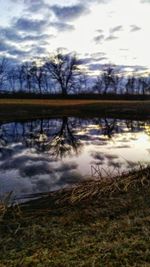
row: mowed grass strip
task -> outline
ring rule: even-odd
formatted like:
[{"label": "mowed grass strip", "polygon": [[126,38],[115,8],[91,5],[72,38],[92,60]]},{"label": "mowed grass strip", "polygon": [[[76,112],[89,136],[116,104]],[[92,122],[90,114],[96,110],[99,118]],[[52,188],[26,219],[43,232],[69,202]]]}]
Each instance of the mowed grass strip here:
[{"label": "mowed grass strip", "polygon": [[91,104],[110,105],[125,105],[134,106],[132,107],[139,105],[150,105],[150,100],[141,101],[133,100],[132,101],[126,100],[80,100],[62,99],[40,99],[0,99],[0,105],[39,105],[58,106],[65,106],[86,105]]}]

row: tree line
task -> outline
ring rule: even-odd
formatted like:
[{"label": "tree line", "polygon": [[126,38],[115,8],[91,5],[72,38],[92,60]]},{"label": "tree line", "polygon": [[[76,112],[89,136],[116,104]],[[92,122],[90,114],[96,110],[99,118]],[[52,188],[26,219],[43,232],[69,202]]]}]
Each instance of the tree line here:
[{"label": "tree line", "polygon": [[82,64],[81,60],[77,58],[75,53],[65,54],[61,53],[58,49],[58,51],[41,60],[34,61],[30,62],[25,62],[21,64],[15,65],[10,65],[8,60],[5,58],[0,58],[0,93],[14,93],[18,92],[22,93],[37,94],[43,95],[44,94],[60,94],[64,96],[71,94],[76,94],[76,95],[89,93],[90,94],[96,94],[105,95],[109,94],[144,95],[150,94],[150,77],[146,76],[145,77],[127,76],[122,75],[115,67],[108,65],[100,71],[100,74],[96,77],[92,78],[81,68]]}]

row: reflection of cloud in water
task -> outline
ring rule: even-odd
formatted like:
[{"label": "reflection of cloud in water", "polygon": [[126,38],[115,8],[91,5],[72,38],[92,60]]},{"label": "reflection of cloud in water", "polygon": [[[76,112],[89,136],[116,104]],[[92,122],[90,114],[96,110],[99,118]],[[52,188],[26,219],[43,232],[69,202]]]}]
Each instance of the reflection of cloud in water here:
[{"label": "reflection of cloud in water", "polygon": [[42,163],[39,163],[35,165],[31,164],[32,165],[22,166],[20,169],[20,174],[22,177],[26,177],[30,176],[29,177],[37,175],[41,175],[48,174],[52,173],[52,171],[49,164],[44,162],[40,162]]},{"label": "reflection of cloud in water", "polygon": [[75,162],[71,162],[69,163],[65,163],[55,169],[56,172],[64,172],[75,169],[78,167],[78,164],[74,163]]},{"label": "reflection of cloud in water", "polygon": [[72,185],[80,182],[84,180],[85,178],[80,174],[74,171],[74,172],[72,171],[70,172],[65,172],[61,175],[60,179],[57,184],[60,186],[68,185]]},{"label": "reflection of cloud in water", "polygon": [[112,146],[111,149],[117,149],[130,148],[130,145],[122,145],[118,146]]},{"label": "reflection of cloud in water", "polygon": [[35,162],[37,162],[41,161],[41,166],[45,160],[45,162],[50,162],[50,159],[43,157],[33,157],[25,155],[21,155],[23,156],[19,156],[9,159],[9,161],[6,157],[5,161],[6,159],[7,161],[2,162],[0,166],[0,169],[4,170],[11,169],[20,169],[23,165],[23,168],[26,163],[26,165],[29,164],[35,164]]},{"label": "reflection of cloud in water", "polygon": [[105,159],[105,157],[104,153],[100,152],[92,152],[91,155],[95,160],[104,161]]},{"label": "reflection of cloud in water", "polygon": [[[143,124],[137,122],[106,119],[90,119],[64,118],[57,120],[41,120],[19,124],[10,124],[4,125],[7,142],[4,147],[0,147],[0,190],[5,191],[9,191],[13,190],[19,193],[35,193],[57,189],[62,186],[71,185],[85,179],[84,175],[89,175],[91,170],[89,165],[95,165],[107,171],[107,169],[113,170],[114,168],[121,170],[130,168],[145,160],[149,161],[149,140],[144,130]],[[37,150],[37,141],[32,147],[28,147],[26,140],[31,137],[31,132],[37,139],[41,133],[46,136],[46,142],[42,145],[43,151]],[[59,147],[63,147],[63,144],[67,145],[68,153],[63,153],[61,157],[56,159],[55,153],[60,151]],[[24,129],[24,134],[22,134]],[[59,140],[62,142],[57,142]]]},{"label": "reflection of cloud in water", "polygon": [[10,157],[14,154],[14,150],[9,148],[1,148],[0,151],[0,159],[1,161],[5,160]]}]

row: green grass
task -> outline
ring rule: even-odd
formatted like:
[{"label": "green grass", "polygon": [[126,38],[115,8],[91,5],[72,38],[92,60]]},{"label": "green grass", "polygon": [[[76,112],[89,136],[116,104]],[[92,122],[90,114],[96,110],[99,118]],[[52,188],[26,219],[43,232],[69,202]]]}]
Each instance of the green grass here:
[{"label": "green grass", "polygon": [[111,180],[91,181],[90,180],[77,186],[73,189],[60,191],[45,197],[20,206],[16,206],[6,211],[0,223],[0,266],[40,267],[41,266],[63,267],[80,266],[78,267],[124,266],[150,266],[150,167],[145,169],[141,169]]}]

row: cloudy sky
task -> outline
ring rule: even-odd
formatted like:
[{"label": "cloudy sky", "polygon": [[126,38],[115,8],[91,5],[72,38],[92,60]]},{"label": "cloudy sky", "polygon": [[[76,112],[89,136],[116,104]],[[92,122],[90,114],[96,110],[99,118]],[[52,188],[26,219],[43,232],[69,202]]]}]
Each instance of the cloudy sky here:
[{"label": "cloudy sky", "polygon": [[4,0],[0,0],[1,14],[0,37],[0,55],[8,57],[13,60],[24,60],[39,56],[44,56],[60,47],[67,49],[67,51],[76,51],[77,55],[84,60],[84,62],[90,71],[96,71],[104,64],[115,64],[119,66],[123,66],[127,70],[133,69],[136,71],[145,71],[150,68],[149,52],[150,48],[150,0]]}]

